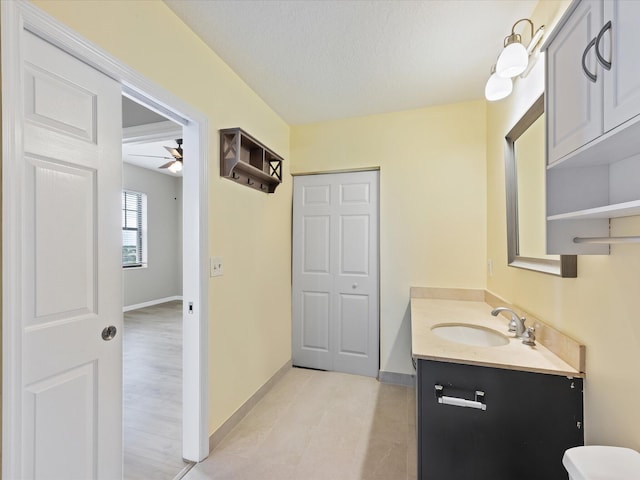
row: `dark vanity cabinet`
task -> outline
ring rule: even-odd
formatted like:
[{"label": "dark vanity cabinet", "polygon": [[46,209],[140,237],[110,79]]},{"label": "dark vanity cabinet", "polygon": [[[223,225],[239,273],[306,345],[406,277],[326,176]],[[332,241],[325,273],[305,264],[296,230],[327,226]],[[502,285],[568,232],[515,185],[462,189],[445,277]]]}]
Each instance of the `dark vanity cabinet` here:
[{"label": "dark vanity cabinet", "polygon": [[567,474],[561,463],[565,449],[583,444],[583,380],[579,378],[418,359],[417,377],[418,480],[567,480]]}]

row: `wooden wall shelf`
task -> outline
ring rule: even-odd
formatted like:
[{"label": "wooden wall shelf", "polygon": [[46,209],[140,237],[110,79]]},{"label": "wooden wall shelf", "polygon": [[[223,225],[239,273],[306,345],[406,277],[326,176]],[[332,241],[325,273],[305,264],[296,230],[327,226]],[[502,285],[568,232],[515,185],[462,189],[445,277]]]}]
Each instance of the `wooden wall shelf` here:
[{"label": "wooden wall shelf", "polygon": [[282,158],[246,132],[239,128],[220,129],[220,175],[242,185],[267,193],[273,193],[282,180]]}]

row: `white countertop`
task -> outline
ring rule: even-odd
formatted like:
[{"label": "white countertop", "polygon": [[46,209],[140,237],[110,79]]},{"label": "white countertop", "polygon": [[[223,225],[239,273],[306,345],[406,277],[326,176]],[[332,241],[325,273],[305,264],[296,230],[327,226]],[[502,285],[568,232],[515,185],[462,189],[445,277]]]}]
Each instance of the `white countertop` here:
[{"label": "white countertop", "polygon": [[[521,339],[515,338],[513,334],[508,332],[508,320],[501,315],[494,317],[490,314],[492,307],[486,303],[478,301],[420,298],[411,298],[412,354],[414,358],[491,367],[577,377],[585,376],[539,343],[534,347],[523,345]],[[449,323],[478,325],[494,330],[509,337],[509,343],[502,346],[483,347],[467,345],[443,339],[432,332],[431,327],[443,323]]]}]

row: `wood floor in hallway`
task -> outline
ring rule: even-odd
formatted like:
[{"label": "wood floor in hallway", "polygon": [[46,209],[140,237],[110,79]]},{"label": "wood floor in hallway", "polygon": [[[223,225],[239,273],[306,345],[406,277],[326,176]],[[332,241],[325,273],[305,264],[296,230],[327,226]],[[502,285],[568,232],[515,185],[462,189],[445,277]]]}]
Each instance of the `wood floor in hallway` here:
[{"label": "wood floor in hallway", "polygon": [[124,480],[172,480],[187,464],[182,460],[181,449],[182,421],[182,301],[173,301],[124,313]]}]

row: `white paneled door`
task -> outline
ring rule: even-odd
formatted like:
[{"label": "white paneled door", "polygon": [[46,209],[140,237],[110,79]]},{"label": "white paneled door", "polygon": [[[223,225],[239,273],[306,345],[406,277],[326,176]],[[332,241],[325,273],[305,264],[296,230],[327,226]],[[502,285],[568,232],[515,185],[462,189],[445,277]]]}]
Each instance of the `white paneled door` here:
[{"label": "white paneled door", "polygon": [[292,334],[293,364],[297,366],[350,373],[377,377],[379,366],[379,324],[378,211],[379,171],[300,176],[294,177],[293,220],[293,251]]},{"label": "white paneled door", "polygon": [[22,107],[16,122],[22,134],[22,148],[5,165],[11,165],[10,213],[10,248],[19,254],[11,261],[11,288],[18,300],[13,308],[14,341],[13,376],[7,392],[12,416],[5,441],[11,442],[11,454],[5,471],[10,478],[39,479],[114,479],[122,477],[122,330],[120,209],[121,187],[121,89],[119,84],[31,33],[22,31]]}]

